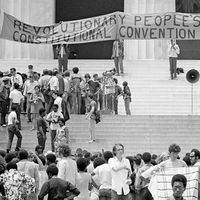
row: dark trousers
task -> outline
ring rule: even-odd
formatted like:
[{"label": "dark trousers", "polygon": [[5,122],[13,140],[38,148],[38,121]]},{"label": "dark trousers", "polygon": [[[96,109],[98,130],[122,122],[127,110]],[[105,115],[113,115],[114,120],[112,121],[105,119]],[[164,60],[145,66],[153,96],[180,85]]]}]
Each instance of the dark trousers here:
[{"label": "dark trousers", "polygon": [[98,99],[100,107],[100,110],[103,110],[103,99],[104,97],[102,93],[99,93]]},{"label": "dark trousers", "polygon": [[56,135],[56,130],[50,130],[51,136],[51,144],[52,152],[56,151],[55,150],[54,142]]},{"label": "dark trousers", "polygon": [[139,194],[140,198],[140,200],[153,200],[153,199],[152,195],[147,187],[141,189]]},{"label": "dark trousers", "polygon": [[114,98],[113,94],[108,94],[105,96],[106,100],[106,110],[114,111]]},{"label": "dark trousers", "polygon": [[169,57],[170,71],[171,79],[173,79],[177,77],[176,71],[177,65],[177,57]]},{"label": "dark trousers", "polygon": [[81,109],[80,114],[85,114],[86,112],[86,105],[85,101],[86,97],[84,96],[85,97],[81,96],[81,107],[80,111]]},{"label": "dark trousers", "polygon": [[68,55],[66,54],[64,54],[62,58],[59,54],[58,57],[59,71],[59,72],[63,72],[67,70],[68,70]]},{"label": "dark trousers", "polygon": [[8,109],[8,105],[6,101],[0,101],[0,106],[1,118],[0,125],[6,124],[6,116]]},{"label": "dark trousers", "polygon": [[99,192],[99,200],[111,200],[111,189],[100,189]]},{"label": "dark trousers", "polygon": [[29,121],[31,121],[31,103],[29,102],[31,94],[27,94],[26,99],[26,109],[28,120]]},{"label": "dark trousers", "polygon": [[47,111],[46,111],[48,115],[51,111],[52,107],[54,103],[54,99],[51,95],[50,98],[49,102],[47,106]]},{"label": "dark trousers", "polygon": [[42,146],[44,151],[45,147],[46,140],[40,132],[37,132],[38,145]]},{"label": "dark trousers", "polygon": [[129,196],[130,198],[129,194],[125,195],[124,196],[123,191],[121,195],[118,195],[116,191],[112,190],[111,193],[111,200],[129,200]]},{"label": "dark trousers", "polygon": [[114,109],[116,116],[118,113],[118,101],[115,96],[114,101]]},{"label": "dark trousers", "polygon": [[81,112],[81,93],[79,92],[73,92],[72,95],[73,108],[72,109],[72,114],[80,114]]},{"label": "dark trousers", "polygon": [[18,122],[19,120],[18,126],[21,131],[21,118],[20,120],[21,109],[20,105],[17,103],[11,103],[13,104],[11,105],[16,107],[16,111]]},{"label": "dark trousers", "polygon": [[1,113],[1,122],[0,123],[1,125],[6,124],[6,113]]},{"label": "dark trousers", "polygon": [[73,102],[72,99],[72,94],[68,92],[64,92],[63,99],[66,103],[68,108],[69,113],[73,112],[72,111]]},{"label": "dark trousers", "polygon": [[15,134],[17,137],[17,141],[16,148],[18,151],[20,147],[21,149],[22,136],[20,132],[16,127],[15,125],[8,125],[8,140],[7,149],[10,151],[12,144],[14,136]]},{"label": "dark trousers", "polygon": [[122,56],[118,56],[120,57],[114,57],[114,61],[116,72],[119,73],[119,67],[122,74],[123,72],[124,74],[123,64],[123,60]]}]

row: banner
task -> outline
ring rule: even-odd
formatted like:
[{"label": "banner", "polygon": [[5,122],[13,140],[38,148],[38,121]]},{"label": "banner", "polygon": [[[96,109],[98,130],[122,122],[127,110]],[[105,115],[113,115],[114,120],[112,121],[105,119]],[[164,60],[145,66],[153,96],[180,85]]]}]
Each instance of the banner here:
[{"label": "banner", "polygon": [[152,14],[136,15],[132,15],[121,13],[118,14],[118,28],[117,32],[118,38],[131,39],[171,39],[186,40],[184,39],[191,40],[200,39],[200,14],[175,13],[171,12],[170,13]]},{"label": "banner", "polygon": [[110,40],[114,40],[116,37],[117,17],[115,13],[101,16],[78,20],[63,22],[53,25],[41,27],[35,26],[30,25],[25,23],[6,13],[3,13],[3,23],[0,35],[0,38],[11,40],[18,42],[36,44],[48,44],[67,43],[71,44],[72,43],[81,43],[101,41]]},{"label": "banner", "polygon": [[171,182],[173,175],[178,174],[184,174],[187,180],[187,184],[185,192],[183,193],[183,197],[188,200],[198,200],[198,192],[199,172],[199,167],[182,167],[180,168],[169,168],[163,169],[156,173],[155,176],[152,177],[149,185],[149,189],[153,196],[154,200],[164,200],[171,196],[173,192]]},{"label": "banner", "polygon": [[193,40],[200,39],[200,14],[177,13],[173,12],[157,14],[143,14],[133,15],[120,12],[116,12],[105,15],[89,18],[71,21],[62,22],[57,24],[45,26],[41,27],[27,24],[0,10],[0,38],[23,43],[38,44],[50,44],[67,43],[71,44],[76,43],[84,43],[120,39],[146,39],[144,40],[153,39],[164,39]]}]

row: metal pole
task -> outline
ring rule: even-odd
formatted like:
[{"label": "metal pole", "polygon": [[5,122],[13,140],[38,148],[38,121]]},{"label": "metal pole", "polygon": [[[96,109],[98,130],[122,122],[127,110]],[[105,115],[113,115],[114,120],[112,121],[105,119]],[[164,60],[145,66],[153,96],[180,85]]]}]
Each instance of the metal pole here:
[{"label": "metal pole", "polygon": [[193,115],[193,84],[191,84],[191,115]]}]

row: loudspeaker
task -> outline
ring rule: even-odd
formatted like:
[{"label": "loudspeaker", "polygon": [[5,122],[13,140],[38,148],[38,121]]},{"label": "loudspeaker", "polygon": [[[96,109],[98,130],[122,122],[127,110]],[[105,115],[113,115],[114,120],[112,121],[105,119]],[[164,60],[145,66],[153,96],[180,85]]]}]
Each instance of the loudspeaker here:
[{"label": "loudspeaker", "polygon": [[199,71],[196,70],[196,69],[192,69],[188,71],[186,75],[186,77],[187,81],[193,84],[199,81]]}]

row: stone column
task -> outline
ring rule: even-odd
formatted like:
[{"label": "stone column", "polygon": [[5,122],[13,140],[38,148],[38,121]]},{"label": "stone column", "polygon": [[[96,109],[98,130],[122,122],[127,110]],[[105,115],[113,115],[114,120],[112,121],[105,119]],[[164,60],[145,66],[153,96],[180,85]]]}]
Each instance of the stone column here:
[{"label": "stone column", "polygon": [[[2,9],[9,14],[28,24],[33,25],[40,26],[51,25],[55,23],[55,15],[54,17],[55,9],[55,0],[36,0],[32,1],[26,0],[0,0],[0,8]],[[1,41],[0,39],[0,59],[24,59],[22,58],[29,59],[51,59],[53,58],[53,54],[52,45],[39,45],[27,44],[19,43],[2,39]]]},{"label": "stone column", "polygon": [[[167,45],[167,40],[126,40],[125,43],[125,59],[127,60],[142,59],[163,59],[167,58],[167,51],[166,53]],[[155,13],[170,12],[174,12],[175,10],[175,0],[124,0],[124,11],[125,13],[136,14]]]}]

